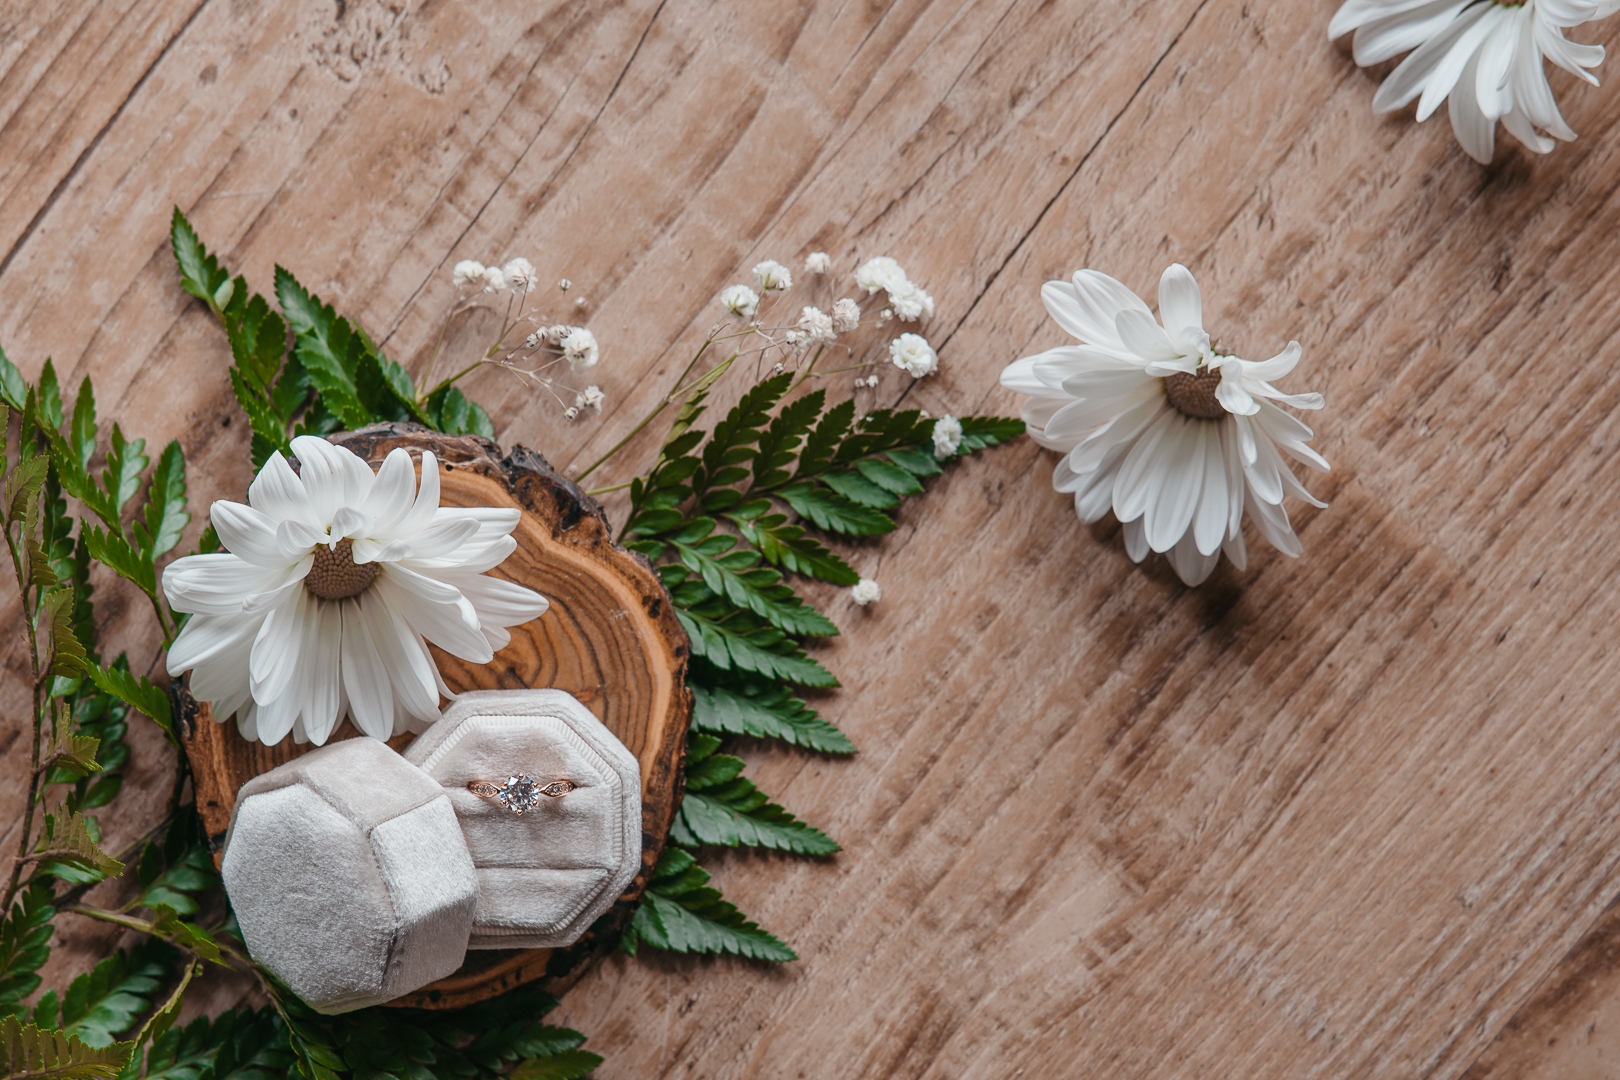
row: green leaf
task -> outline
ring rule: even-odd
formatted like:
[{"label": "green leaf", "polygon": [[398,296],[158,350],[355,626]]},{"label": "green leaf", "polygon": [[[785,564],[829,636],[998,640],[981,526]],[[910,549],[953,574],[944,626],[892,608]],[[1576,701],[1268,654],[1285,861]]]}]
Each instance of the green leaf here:
[{"label": "green leaf", "polygon": [[123,864],[101,850],[87,827],[87,820],[81,813],[69,812],[61,815],[46,814],[44,828],[35,850],[44,864],[58,863],[81,868],[103,877],[113,877],[122,874]]},{"label": "green leaf", "polygon": [[1010,441],[1026,432],[1025,422],[1017,418],[986,416],[973,416],[960,419],[964,431],[959,451],[963,455]]},{"label": "green leaf", "polygon": [[333,308],[303,288],[289,271],[277,265],[275,273],[275,290],[288,323],[294,334],[296,354],[325,407],[339,417],[351,429],[364,426],[375,418],[361,401],[355,379],[360,359],[365,353],[364,342],[347,321],[337,316]]},{"label": "green leaf", "polygon": [[183,529],[189,522],[187,491],[184,456],[178,441],[171,441],[161,454],[149,486],[143,521],[136,522],[133,531],[138,550],[147,564],[171,550],[178,544]]},{"label": "green leaf", "polygon": [[851,429],[854,419],[854,400],[846,400],[834,406],[825,413],[807,438],[800,454],[795,476],[797,481],[818,475],[830,466],[842,441]]},{"label": "green leaf", "polygon": [[605,1060],[599,1055],[585,1050],[568,1050],[543,1058],[534,1058],[522,1062],[508,1074],[508,1080],[576,1080],[589,1074]]},{"label": "green leaf", "polygon": [[877,535],[893,531],[896,525],[890,518],[878,511],[857,505],[835,492],[806,483],[802,483],[783,488],[778,494],[795,512],[821,529],[847,535]]},{"label": "green leaf", "polygon": [[145,439],[127,441],[119,426],[115,423],[111,434],[105,469],[102,475],[102,487],[107,494],[116,512],[121,512],[124,506],[139,490],[140,479],[150,460],[144,455]]},{"label": "green leaf", "polygon": [[[150,1042],[160,1039],[172,1028],[180,1013],[185,992],[193,979],[201,970],[201,962],[193,960],[184,965],[181,978],[164,1004],[157,1009],[141,1027],[133,1041],[135,1054]],[[163,965],[158,965],[160,971],[167,972]]]},{"label": "green leaf", "polygon": [[103,767],[97,758],[100,742],[98,737],[79,735],[72,735],[67,746],[54,753],[46,765],[52,768],[63,768],[79,776],[83,776],[102,771]]},{"label": "green leaf", "polygon": [[223,305],[217,302],[216,295],[230,276],[219,267],[217,258],[206,250],[184,214],[175,206],[171,220],[171,245],[177,260],[182,288],[188,293],[202,300],[217,312]]},{"label": "green leaf", "polygon": [[694,683],[691,687],[694,699],[693,728],[697,731],[777,739],[818,752],[834,754],[853,754],[857,749],[846,736],[783,688],[773,686],[747,695],[723,688],[702,686]]},{"label": "green leaf", "polygon": [[856,468],[865,479],[894,496],[904,497],[922,493],[924,489],[911,472],[892,463],[878,458],[867,458],[856,462]]},{"label": "green leaf", "polygon": [[722,670],[735,668],[808,686],[829,687],[838,685],[837,679],[821,665],[795,648],[786,656],[770,650],[784,641],[779,631],[762,634],[758,631],[742,634],[715,620],[692,611],[676,609],[676,614],[691,639],[693,654],[703,658]]},{"label": "green leaf", "polygon": [[90,379],[86,378],[81,383],[73,412],[68,436],[69,444],[76,454],[79,469],[88,473],[90,462],[96,453],[98,437],[98,430],[93,389]]},{"label": "green leaf", "polygon": [[803,823],[777,804],[771,802],[749,781],[740,778],[710,793],[687,791],[670,835],[673,842],[690,846],[709,845],[760,847],[818,856],[834,854],[841,849],[837,843],[820,831]]},{"label": "green leaf", "polygon": [[748,512],[759,506],[768,511],[771,503],[761,500],[727,516],[737,525],[744,538],[755,545],[767,562],[806,576],[836,584],[850,586],[858,582],[860,576],[836,554],[825,547],[798,525],[788,524],[786,515],[769,513],[756,516]]},{"label": "green leaf", "polygon": [[100,962],[93,970],[74,979],[62,999],[62,1020],[64,1029],[94,1048],[112,1045],[116,1037],[134,1027],[136,1018],[151,1007],[150,994],[164,982],[168,968],[147,954],[131,955],[118,951]]},{"label": "green leaf", "polygon": [[900,499],[855,471],[836,471],[821,476],[821,482],[838,494],[853,503],[863,507],[878,509],[888,509],[899,505]]},{"label": "green leaf", "polygon": [[[217,887],[219,879],[206,846],[199,839],[191,846],[169,851],[174,845],[172,841],[162,848],[150,842],[143,848],[138,867],[138,876],[141,889],[136,905],[155,910],[160,907],[167,907],[182,917],[195,914],[200,907],[196,895]],[[179,839],[186,840],[181,833]]]},{"label": "green leaf", "polygon": [[132,1043],[115,1043],[106,1047],[96,1048],[65,1032],[42,1030],[32,1025],[23,1026],[15,1017],[6,1017],[0,1024],[0,1066],[10,1080],[110,1080],[118,1074],[131,1056]]},{"label": "green leaf", "polygon": [[716,753],[720,739],[696,732],[690,737],[686,763],[686,793],[670,836],[673,842],[690,848],[703,844],[764,847],[812,855],[830,855],[840,847],[822,832],[804,824],[760,792],[754,784],[741,776],[745,764],[740,758]]},{"label": "green leaf", "polygon": [[932,451],[916,447],[899,447],[886,452],[888,458],[911,474],[918,477],[927,477],[940,474],[942,470]]},{"label": "green leaf", "polygon": [[378,353],[362,330],[360,334],[365,350],[358,361],[355,376],[356,393],[363,405],[375,420],[400,421],[420,421],[423,417],[415,405],[414,390],[408,374],[397,364]]},{"label": "green leaf", "polygon": [[47,358],[37,385],[37,398],[35,410],[43,425],[47,427],[53,432],[59,432],[64,422],[64,414],[59,384],[52,359]]},{"label": "green leaf", "polygon": [[52,904],[54,893],[49,881],[41,881],[21,892],[11,910],[0,923],[0,1015],[19,1016],[26,1012],[21,1002],[36,990],[41,981],[37,972],[50,956],[49,942],[53,933],[51,921],[57,911]]},{"label": "green leaf", "polygon": [[709,878],[688,852],[674,846],[667,847],[632,922],[635,939],[663,950],[686,953],[729,953],[754,959],[781,962],[797,959],[796,953],[784,943],[746,918],[736,907],[723,899],[717,890],[706,887]]},{"label": "green leaf", "polygon": [[9,360],[0,348],[0,396],[12,410],[21,411],[26,407],[27,386],[20,372]]},{"label": "green leaf", "polygon": [[174,910],[164,905],[158,905],[152,909],[154,913],[153,924],[154,934],[178,948],[196,955],[200,959],[229,968],[210,932],[194,924],[182,921]]},{"label": "green leaf", "polygon": [[[149,595],[155,596],[157,591],[156,573],[152,560],[134,549],[121,535],[111,531],[104,532],[98,527],[92,526],[80,533],[91,557],[137,585]],[[143,527],[137,523],[137,530]]]},{"label": "green leaf", "polygon": [[295,1057],[287,1043],[285,1029],[273,1008],[267,1007],[256,1012],[244,1009],[227,1011],[211,1022],[205,1015],[182,1028],[174,1028],[152,1037],[152,1045],[146,1056],[144,1080],[285,1080],[295,1069]]},{"label": "green leaf", "polygon": [[833,636],[838,634],[837,626],[819,612],[806,604],[789,588],[778,585],[781,575],[774,570],[753,567],[759,557],[756,552],[730,550],[736,539],[721,535],[702,537],[695,529],[706,535],[714,526],[712,519],[700,518],[670,540],[682,560],[694,572],[700,574],[710,590],[729,599],[733,604],[752,611],[785,632],[813,636]]},{"label": "green leaf", "polygon": [[49,670],[54,675],[72,678],[84,674],[88,660],[85,648],[78,640],[73,627],[73,606],[74,594],[72,588],[59,586],[49,589],[41,598],[39,611],[35,618],[36,634],[48,634],[50,645],[47,653]]},{"label": "green leaf", "polygon": [[825,400],[825,391],[817,390],[783,407],[759,440],[758,452],[753,461],[754,480],[753,487],[757,490],[768,490],[787,481],[790,476],[788,468],[821,411]]},{"label": "green leaf", "polygon": [[13,525],[25,518],[44,484],[50,467],[50,459],[46,457],[35,457],[23,462],[8,475],[5,482],[5,498],[7,523]]}]

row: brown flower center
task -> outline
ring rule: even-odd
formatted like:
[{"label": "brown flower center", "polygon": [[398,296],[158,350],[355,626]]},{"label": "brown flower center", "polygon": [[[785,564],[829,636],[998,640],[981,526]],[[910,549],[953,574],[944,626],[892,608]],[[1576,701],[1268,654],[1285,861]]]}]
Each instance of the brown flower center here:
[{"label": "brown flower center", "polygon": [[311,594],[322,599],[337,600],[356,596],[370,586],[381,571],[378,563],[355,564],[352,554],[353,541],[345,537],[332,549],[323,544],[315,546],[313,565],[304,580],[305,586]]},{"label": "brown flower center", "polygon": [[1170,404],[1185,415],[1195,418],[1211,420],[1223,418],[1227,413],[1215,395],[1222,379],[1219,369],[1203,369],[1194,374],[1178,372],[1170,375],[1163,380],[1166,394]]}]

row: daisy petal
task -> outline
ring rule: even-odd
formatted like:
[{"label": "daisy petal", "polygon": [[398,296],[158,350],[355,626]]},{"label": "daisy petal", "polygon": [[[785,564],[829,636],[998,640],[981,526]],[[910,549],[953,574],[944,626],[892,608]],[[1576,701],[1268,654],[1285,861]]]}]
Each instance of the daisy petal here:
[{"label": "daisy petal", "polygon": [[1184,330],[1203,331],[1201,293],[1191,271],[1177,262],[1166,269],[1161,278],[1159,297],[1160,314],[1164,325],[1164,329],[1172,340],[1179,340]]},{"label": "daisy petal", "polygon": [[386,741],[393,734],[395,697],[387,668],[371,635],[369,623],[356,600],[348,599],[338,603],[341,619],[341,667],[343,684],[355,724],[363,734]]}]

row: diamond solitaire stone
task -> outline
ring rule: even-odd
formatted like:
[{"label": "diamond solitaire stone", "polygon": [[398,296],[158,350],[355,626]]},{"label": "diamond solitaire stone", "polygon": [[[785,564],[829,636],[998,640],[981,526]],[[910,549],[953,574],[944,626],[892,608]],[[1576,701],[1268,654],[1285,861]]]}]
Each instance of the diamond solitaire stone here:
[{"label": "diamond solitaire stone", "polygon": [[521,772],[507,778],[497,796],[503,806],[514,813],[521,814],[530,809],[538,802],[541,794],[539,786],[525,774]]}]

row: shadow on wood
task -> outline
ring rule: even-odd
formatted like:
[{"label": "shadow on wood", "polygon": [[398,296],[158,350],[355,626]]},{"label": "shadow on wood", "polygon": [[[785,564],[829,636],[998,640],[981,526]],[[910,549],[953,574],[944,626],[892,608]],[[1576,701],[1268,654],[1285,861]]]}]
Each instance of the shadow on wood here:
[{"label": "shadow on wood", "polygon": [[[542,618],[511,628],[511,642],[487,665],[471,664],[433,649],[446,684],[455,691],[549,687],[566,690],[587,706],[640,760],[642,781],[642,868],[609,917],[622,924],[656,864],[680,799],[680,770],[692,701],[684,683],[689,646],[660,580],[644,559],[615,545],[599,507],[536,454],[519,446],[503,460],[492,442],[473,436],[446,436],[405,424],[379,425],[332,437],[376,467],[395,447],[433,451],[441,463],[442,506],[517,506],[524,514],[514,534],[518,549],[492,573],[539,591],[552,605]],[[217,863],[238,790],[245,781],[313,748],[288,739],[271,748],[241,738],[234,723],[214,723],[206,703],[181,701],[181,728],[194,779],[198,807]],[[474,951],[459,972],[393,1004],[450,1009],[482,1000],[549,973],[559,974],[594,946],[592,932],[572,949]],[[346,720],[333,738],[357,737],[358,733]],[[414,737],[406,734],[390,742],[399,750]]]}]

